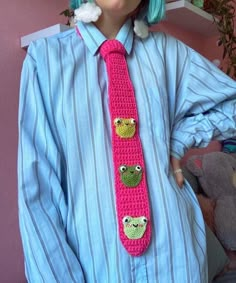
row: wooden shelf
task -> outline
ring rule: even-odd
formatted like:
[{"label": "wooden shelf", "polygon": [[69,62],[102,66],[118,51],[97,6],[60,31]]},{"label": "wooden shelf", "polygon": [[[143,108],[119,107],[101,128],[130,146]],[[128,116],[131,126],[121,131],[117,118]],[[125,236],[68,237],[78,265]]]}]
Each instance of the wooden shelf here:
[{"label": "wooden shelf", "polygon": [[67,30],[71,28],[70,27],[66,25],[61,24],[57,24],[52,26],[41,30],[30,34],[25,36],[21,37],[21,48],[27,48],[31,41],[33,41],[42,38],[48,37],[59,33]]},{"label": "wooden shelf", "polygon": [[216,26],[213,22],[213,18],[210,14],[195,6],[188,1],[184,0],[176,0],[178,1],[171,2],[166,4],[166,19],[162,22],[168,22],[177,26],[187,31],[194,32],[207,36],[217,35],[217,30]]}]

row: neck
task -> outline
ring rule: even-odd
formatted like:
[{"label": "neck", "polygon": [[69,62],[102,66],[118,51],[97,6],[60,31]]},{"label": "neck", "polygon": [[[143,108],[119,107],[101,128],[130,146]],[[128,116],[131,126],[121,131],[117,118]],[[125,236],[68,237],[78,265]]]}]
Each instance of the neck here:
[{"label": "neck", "polygon": [[103,13],[102,14],[98,20],[99,21],[95,22],[96,27],[103,33],[106,38],[110,39],[114,39],[125,22],[127,18],[128,17],[118,18],[114,17],[110,15],[105,15],[107,14]]}]

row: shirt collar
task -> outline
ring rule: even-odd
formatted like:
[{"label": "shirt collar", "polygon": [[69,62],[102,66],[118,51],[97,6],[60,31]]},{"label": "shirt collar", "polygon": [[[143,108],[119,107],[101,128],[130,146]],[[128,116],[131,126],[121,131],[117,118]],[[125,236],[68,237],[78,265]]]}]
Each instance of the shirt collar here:
[{"label": "shirt collar", "polygon": [[[107,39],[96,27],[94,24],[90,23],[77,22],[77,26],[80,34],[84,41],[84,42],[92,54],[95,55],[98,50],[104,41],[108,40]],[[125,23],[120,30],[116,37],[116,39],[120,41],[122,43],[126,50],[127,54],[130,54],[132,48],[133,42],[133,38],[134,36],[132,23],[131,19],[130,19],[125,22]]]}]

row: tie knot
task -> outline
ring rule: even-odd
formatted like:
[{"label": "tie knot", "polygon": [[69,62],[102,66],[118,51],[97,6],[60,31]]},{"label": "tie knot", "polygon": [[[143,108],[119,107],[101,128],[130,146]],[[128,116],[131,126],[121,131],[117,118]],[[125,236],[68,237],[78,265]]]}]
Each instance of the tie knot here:
[{"label": "tie knot", "polygon": [[106,58],[109,54],[114,53],[119,53],[123,55],[125,55],[126,51],[123,45],[118,40],[112,39],[104,42],[100,48],[100,53],[104,60],[106,60]]}]

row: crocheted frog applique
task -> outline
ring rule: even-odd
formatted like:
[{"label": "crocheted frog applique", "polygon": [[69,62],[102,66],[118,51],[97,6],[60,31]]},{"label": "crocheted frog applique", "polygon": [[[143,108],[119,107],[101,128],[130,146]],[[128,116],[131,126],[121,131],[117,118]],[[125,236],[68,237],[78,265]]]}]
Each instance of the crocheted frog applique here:
[{"label": "crocheted frog applique", "polygon": [[136,217],[125,216],[122,221],[123,222],[124,230],[125,235],[130,239],[138,239],[142,238],[146,230],[147,222],[148,222],[147,218],[143,216],[134,218]]},{"label": "crocheted frog applique", "polygon": [[137,187],[141,181],[142,179],[142,168],[140,165],[130,166],[123,165],[119,167],[119,168],[121,180],[124,185],[128,187]]},{"label": "crocheted frog applique", "polygon": [[134,135],[136,131],[136,120],[132,118],[126,119],[121,118],[118,118],[114,119],[115,130],[117,135],[122,138],[132,138]]}]

